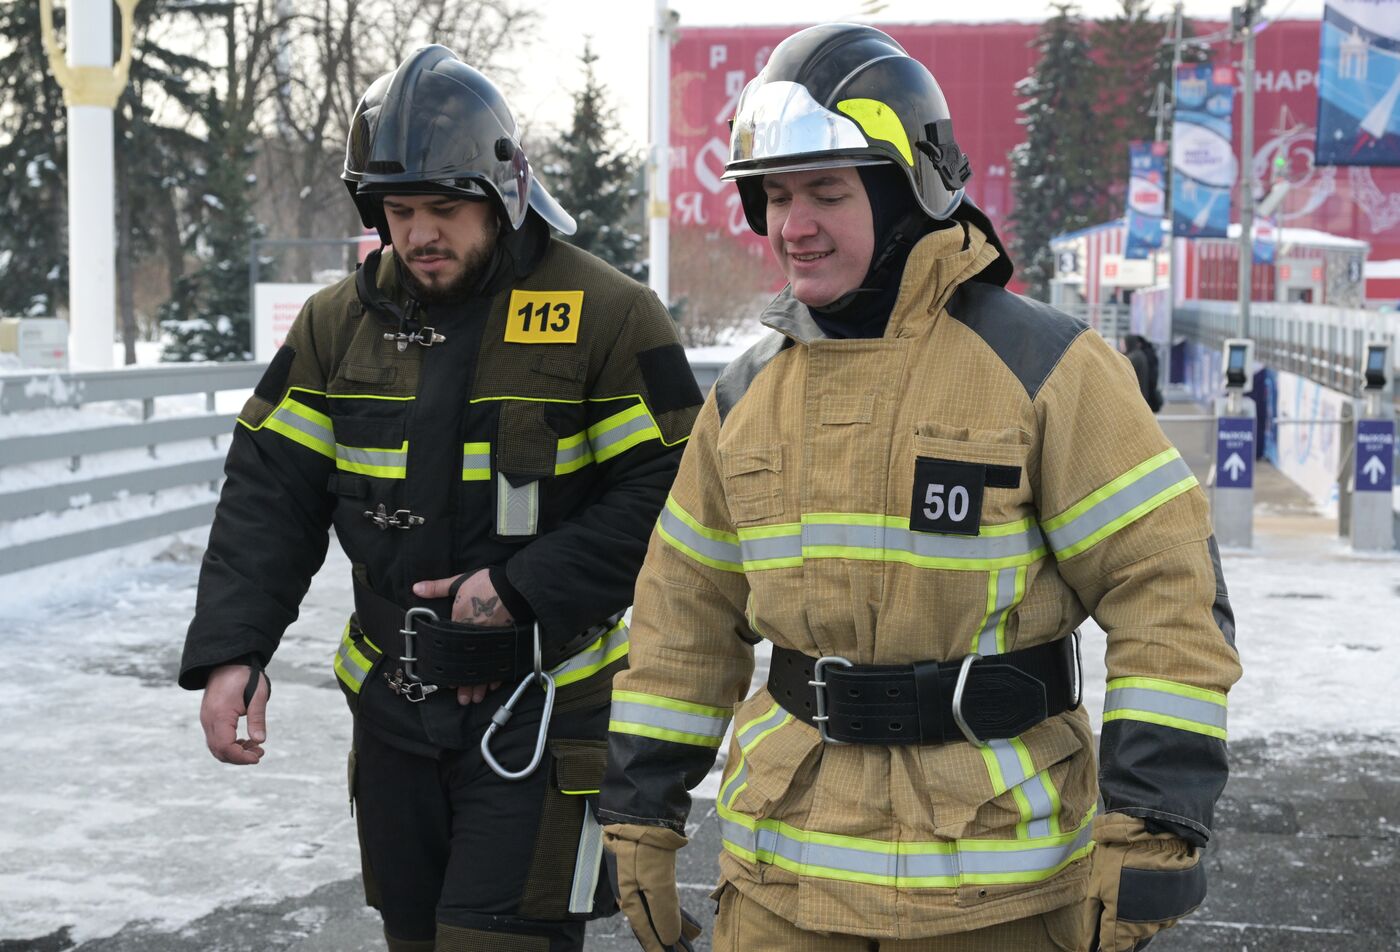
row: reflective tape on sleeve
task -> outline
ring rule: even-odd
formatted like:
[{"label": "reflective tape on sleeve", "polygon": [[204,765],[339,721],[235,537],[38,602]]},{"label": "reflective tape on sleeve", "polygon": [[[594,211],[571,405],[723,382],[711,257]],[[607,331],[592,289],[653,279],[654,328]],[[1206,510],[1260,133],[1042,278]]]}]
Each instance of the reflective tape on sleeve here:
[{"label": "reflective tape on sleeve", "polygon": [[327,458],[336,459],[333,425],[330,417],[299,401],[296,396],[298,390],[292,389],[288,393],[260,427],[249,427],[249,429],[268,429]]},{"label": "reflective tape on sleeve", "polygon": [[1141,677],[1127,677],[1108,681],[1103,722],[1122,719],[1142,721],[1226,739],[1227,701],[1225,694],[1170,681]]},{"label": "reflective tape on sleeve", "polygon": [[620,619],[610,630],[592,643],[551,670],[557,689],[586,679],[627,655],[629,650],[629,628]]},{"label": "reflective tape on sleeve", "polygon": [[610,731],[649,737],[670,742],[705,747],[719,747],[731,716],[731,709],[707,706],[665,697],[637,692],[615,690],[612,695]]},{"label": "reflective tape on sleeve", "polygon": [[587,438],[592,450],[594,461],[602,463],[645,441],[661,439],[661,433],[645,404],[640,401],[630,407],[606,418],[587,428]]},{"label": "reflective tape on sleeve", "polygon": [[[359,694],[374,662],[359,649],[350,633],[350,626],[347,622],[333,662],[333,669],[337,677],[354,694]],[[380,650],[365,638],[366,646],[376,652]]]},{"label": "reflective tape on sleeve", "polygon": [[1042,526],[1056,558],[1062,561],[1079,554],[1197,485],[1197,480],[1174,447],[1150,458],[1079,501],[1064,512],[1044,522]]},{"label": "reflective tape on sleeve", "polygon": [[587,432],[581,432],[559,439],[556,452],[555,475],[563,475],[581,470],[594,461],[592,449],[587,441]]},{"label": "reflective tape on sleeve", "polygon": [[706,527],[684,510],[673,497],[669,496],[659,518],[657,528],[662,539],[693,560],[710,567],[729,572],[743,572],[740,544],[737,535]]}]

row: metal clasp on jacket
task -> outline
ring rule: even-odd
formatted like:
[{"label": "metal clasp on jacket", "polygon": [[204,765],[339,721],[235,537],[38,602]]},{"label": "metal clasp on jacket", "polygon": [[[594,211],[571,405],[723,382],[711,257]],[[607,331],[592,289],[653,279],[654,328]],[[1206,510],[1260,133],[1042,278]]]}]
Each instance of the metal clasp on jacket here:
[{"label": "metal clasp on jacket", "polygon": [[425,522],[424,517],[412,514],[408,509],[399,509],[392,513],[388,512],[386,505],[381,503],[373,510],[365,510],[362,515],[375,524],[381,531],[393,528],[408,530]]},{"label": "metal clasp on jacket", "polygon": [[[540,627],[536,622],[533,628],[533,671],[522,680],[510,697],[493,715],[481,741],[480,750],[489,767],[500,777],[507,780],[518,780],[527,777],[536,770],[542,759],[555,699],[556,685],[554,677],[543,670]],[[532,758],[524,768],[516,771],[508,771],[496,760],[490,750],[490,742],[495,733],[506,725],[513,715],[515,706],[532,682],[538,682],[545,695],[544,705]]]},{"label": "metal clasp on jacket", "polygon": [[432,610],[421,606],[407,610],[400,633],[404,640],[404,653],[400,658],[401,665],[392,676],[386,671],[384,675],[391,691],[413,703],[420,703],[430,694],[438,690],[440,686],[423,682],[417,671],[415,622],[417,618],[425,618],[434,623],[438,622],[438,615]]},{"label": "metal clasp on jacket", "polygon": [[394,332],[383,332],[383,340],[395,342],[399,352],[405,351],[411,342],[426,347],[445,342],[445,336],[437,332],[435,328],[428,326],[406,333],[402,331]]},{"label": "metal clasp on jacket", "polygon": [[836,739],[829,734],[827,726],[830,718],[827,705],[827,682],[824,677],[824,668],[832,663],[847,668],[853,667],[853,663],[842,656],[824,656],[816,660],[813,669],[813,678],[807,683],[814,688],[815,700],[815,713],[812,719],[817,726],[822,741],[831,744],[843,744],[848,743]]}]

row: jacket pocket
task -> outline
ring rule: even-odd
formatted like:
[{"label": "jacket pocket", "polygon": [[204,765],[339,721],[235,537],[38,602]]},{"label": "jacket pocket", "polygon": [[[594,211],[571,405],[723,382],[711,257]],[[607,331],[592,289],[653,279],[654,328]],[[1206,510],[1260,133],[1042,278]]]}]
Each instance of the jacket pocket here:
[{"label": "jacket pocket", "polygon": [[981,505],[979,522],[981,526],[1006,524],[1034,516],[1033,500],[1027,468],[1031,436],[1018,428],[987,430],[953,426],[937,422],[917,423],[913,442],[916,471],[922,461],[964,464],[953,468],[966,474],[965,463],[978,467],[981,475]]},{"label": "jacket pocket", "polygon": [[592,814],[606,765],[606,741],[559,739],[549,741],[551,780],[546,786],[530,871],[520,905],[520,915],[550,921],[611,915],[618,908],[608,875],[602,875],[602,831]]},{"label": "jacket pocket", "polygon": [[784,509],[783,477],[783,448],[781,443],[757,446],[719,449],[720,467],[724,482],[724,490],[732,521],[737,527],[780,516]]},{"label": "jacket pocket", "polygon": [[809,774],[817,761],[822,742],[816,731],[798,724],[795,718],[774,701],[764,689],[738,706],[733,723],[734,728],[723,778],[716,800],[719,806],[756,820],[771,817],[788,798],[811,790]]}]

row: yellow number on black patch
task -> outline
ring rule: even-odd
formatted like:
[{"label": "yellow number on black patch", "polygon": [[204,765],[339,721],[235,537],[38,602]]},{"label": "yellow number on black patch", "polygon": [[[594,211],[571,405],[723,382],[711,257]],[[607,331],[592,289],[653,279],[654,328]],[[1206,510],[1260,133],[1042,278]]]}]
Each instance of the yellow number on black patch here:
[{"label": "yellow number on black patch", "polygon": [[544,344],[577,343],[584,291],[528,291],[514,290],[508,305],[505,341],[526,344]]}]

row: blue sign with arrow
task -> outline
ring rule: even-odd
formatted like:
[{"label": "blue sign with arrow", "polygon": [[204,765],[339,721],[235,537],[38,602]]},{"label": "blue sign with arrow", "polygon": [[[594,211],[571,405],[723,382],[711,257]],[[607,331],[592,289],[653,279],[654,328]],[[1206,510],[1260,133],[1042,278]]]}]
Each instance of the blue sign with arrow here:
[{"label": "blue sign with arrow", "polygon": [[1393,468],[1396,432],[1394,420],[1363,420],[1357,420],[1355,461],[1355,491],[1373,491],[1390,493],[1394,482]]},{"label": "blue sign with arrow", "polygon": [[1255,453],[1255,417],[1222,417],[1218,419],[1216,464],[1216,487],[1227,489],[1250,489],[1253,485],[1253,468]]}]

